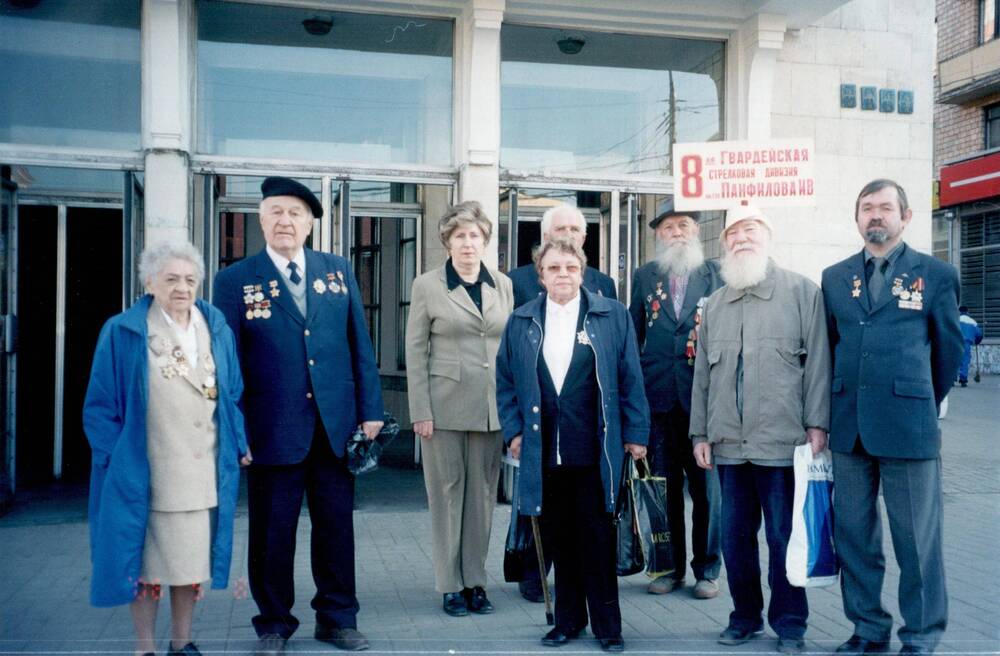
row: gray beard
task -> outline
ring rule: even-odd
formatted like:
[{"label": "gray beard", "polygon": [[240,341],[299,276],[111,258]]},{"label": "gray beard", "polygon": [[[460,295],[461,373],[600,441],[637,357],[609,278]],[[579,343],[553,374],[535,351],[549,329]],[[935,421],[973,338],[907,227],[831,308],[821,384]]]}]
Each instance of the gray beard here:
[{"label": "gray beard", "polygon": [[656,242],[656,261],[660,273],[681,277],[685,276],[702,265],[704,261],[704,256],[701,242],[697,238],[689,241],[679,242],[668,246],[659,241]]},{"label": "gray beard", "polygon": [[865,238],[868,243],[879,244],[883,244],[889,241],[889,235],[884,229],[871,229],[865,232]]},{"label": "gray beard", "polygon": [[721,264],[720,274],[726,284],[734,288],[742,290],[755,286],[766,278],[769,259],[769,253],[765,252],[758,254],[733,254],[728,252],[724,253]]}]

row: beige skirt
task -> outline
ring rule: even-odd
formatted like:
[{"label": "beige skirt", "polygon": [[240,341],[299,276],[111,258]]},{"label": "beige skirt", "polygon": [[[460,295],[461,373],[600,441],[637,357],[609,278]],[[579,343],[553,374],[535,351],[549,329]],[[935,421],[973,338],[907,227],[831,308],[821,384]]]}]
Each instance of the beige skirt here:
[{"label": "beige skirt", "polygon": [[208,581],[211,576],[210,556],[212,536],[212,520],[215,508],[201,510],[178,512],[150,511],[144,544],[141,577],[142,583],[175,586],[198,584]]}]

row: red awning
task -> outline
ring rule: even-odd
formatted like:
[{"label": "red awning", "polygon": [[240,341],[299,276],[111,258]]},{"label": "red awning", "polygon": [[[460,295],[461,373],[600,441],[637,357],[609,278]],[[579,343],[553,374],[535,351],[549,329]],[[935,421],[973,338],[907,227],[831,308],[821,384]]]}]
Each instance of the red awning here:
[{"label": "red awning", "polygon": [[942,167],[940,171],[940,205],[944,207],[1000,195],[1000,152]]}]

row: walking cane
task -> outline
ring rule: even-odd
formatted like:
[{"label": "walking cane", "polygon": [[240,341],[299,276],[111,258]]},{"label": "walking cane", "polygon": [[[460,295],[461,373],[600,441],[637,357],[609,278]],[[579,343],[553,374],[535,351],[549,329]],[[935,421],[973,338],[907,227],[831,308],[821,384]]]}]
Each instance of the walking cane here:
[{"label": "walking cane", "polygon": [[551,598],[547,578],[543,549],[540,532],[538,516],[531,516],[531,522],[540,577],[543,593],[545,608],[545,612],[547,625],[554,625],[554,616],[552,611]]}]

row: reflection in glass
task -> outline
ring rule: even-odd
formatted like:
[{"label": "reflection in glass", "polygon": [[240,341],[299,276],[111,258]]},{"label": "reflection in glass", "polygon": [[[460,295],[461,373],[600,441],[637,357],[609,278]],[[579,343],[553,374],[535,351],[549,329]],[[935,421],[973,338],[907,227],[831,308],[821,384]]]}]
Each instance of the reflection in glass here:
[{"label": "reflection in glass", "polygon": [[322,21],[333,21],[326,34],[309,33],[302,22],[318,16],[311,10],[204,0],[198,4],[198,90],[197,147],[200,152],[225,155],[364,162],[449,164],[451,160],[453,25],[451,21],[340,12],[320,12]]},{"label": "reflection in glass", "polygon": [[501,164],[504,169],[547,174],[580,174],[598,176],[606,174],[669,175],[671,143],[718,140],[723,136],[723,112],[724,46],[723,42],[591,32],[573,32],[585,42],[578,54],[563,54],[557,42],[566,36],[565,30],[504,25],[501,32],[502,129]]},{"label": "reflection in glass", "polygon": [[140,147],[140,71],[139,0],[102,0],[98,2],[81,2],[77,0],[46,0],[39,3],[0,2],[0,58],[3,80],[0,86],[0,142],[76,147],[134,150]]}]

